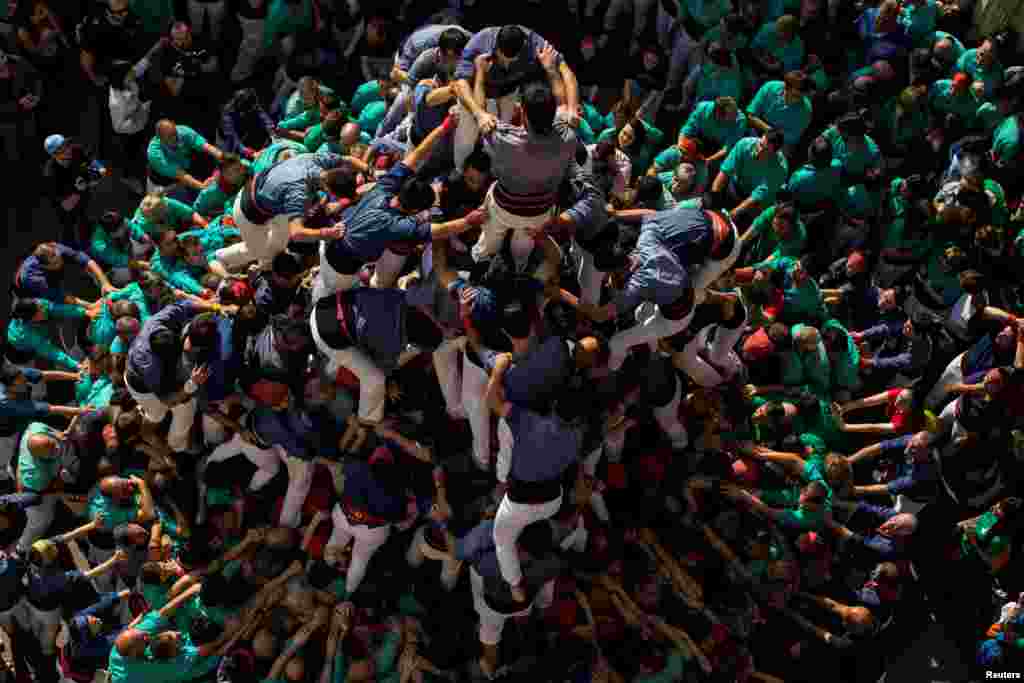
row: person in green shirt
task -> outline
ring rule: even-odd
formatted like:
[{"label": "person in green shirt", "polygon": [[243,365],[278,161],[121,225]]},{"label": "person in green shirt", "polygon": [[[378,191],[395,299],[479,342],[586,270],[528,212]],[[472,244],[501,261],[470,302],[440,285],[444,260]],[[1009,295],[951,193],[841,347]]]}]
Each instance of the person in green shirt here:
[{"label": "person in green shirt", "polygon": [[782,81],[769,81],[761,86],[747,110],[748,120],[752,128],[762,133],[774,128],[783,132],[787,149],[791,155],[793,149],[800,141],[811,121],[812,113],[811,100],[804,95],[804,84],[806,79],[802,71],[787,72]]},{"label": "person in green shirt", "polygon": [[185,633],[169,630],[172,618],[178,609],[200,592],[202,585],[195,585],[175,597],[158,611],[149,611],[132,627],[125,629],[116,639],[109,656],[107,669],[111,675],[111,683],[177,683],[190,680],[217,666],[219,651],[233,636],[233,632],[225,631],[217,641],[196,647]]},{"label": "person in green shirt", "polygon": [[664,210],[683,207],[692,208],[700,208],[703,204],[703,192],[706,182],[706,169],[689,162],[682,162],[674,170],[661,173],[656,176],[663,186],[663,198],[659,210]]},{"label": "person in green shirt", "polygon": [[1002,83],[1004,76],[1004,66],[998,61],[992,39],[985,38],[978,48],[966,50],[956,62],[956,70],[967,74],[976,82],[983,83],[983,98],[991,98]]},{"label": "person in green shirt", "polygon": [[290,140],[278,140],[273,143],[261,151],[252,165],[251,171],[254,176],[259,174],[268,169],[276,164],[308,151],[303,143]]},{"label": "person in green shirt", "polygon": [[936,0],[907,0],[902,6],[899,21],[906,29],[909,36],[917,47],[928,45],[934,33],[939,14],[939,6]]},{"label": "person in green shirt", "polygon": [[114,392],[114,385],[111,379],[111,370],[110,357],[105,351],[99,351],[88,360],[83,363],[83,370],[75,387],[75,402],[82,406],[90,406],[97,409],[104,409],[109,406]]},{"label": "person in green shirt", "polygon": [[749,220],[763,209],[773,203],[777,192],[784,184],[788,176],[788,164],[782,152],[784,138],[781,131],[771,130],[759,137],[746,137],[737,142],[730,151],[712,185],[712,192],[717,196],[731,195],[733,208],[729,212],[734,221],[741,216]]},{"label": "person in green shirt", "polygon": [[189,205],[172,198],[164,196],[158,193],[150,193],[143,198],[131,221],[132,239],[138,242],[145,242],[147,238],[157,238],[161,230],[169,226],[176,230],[186,229],[194,225],[206,228],[207,220],[200,215]]},{"label": "person in green shirt", "polygon": [[741,237],[741,242],[745,245],[750,245],[745,261],[749,263],[757,263],[780,257],[798,257],[805,251],[807,240],[807,231],[793,200],[786,198],[767,208],[758,215],[749,228]]},{"label": "person in green shirt", "polygon": [[118,526],[131,522],[136,522],[144,525],[156,519],[154,501],[148,485],[144,480],[136,476],[123,477],[117,476],[108,476],[100,480],[90,492],[86,510],[87,516],[92,519],[101,519],[100,528],[111,531]]},{"label": "person in green shirt", "polygon": [[744,99],[744,75],[734,54],[719,43],[711,43],[708,48],[707,57],[703,62],[692,69],[683,86],[685,106],[691,106],[701,102],[713,101],[721,97],[729,97],[738,102]]},{"label": "person in green shirt", "polygon": [[150,316],[149,304],[144,293],[138,283],[132,282],[123,288],[104,297],[100,301],[95,315],[88,326],[86,334],[88,341],[92,344],[105,350],[109,350],[117,335],[117,321],[122,318],[128,317],[137,319],[140,326],[146,322]]},{"label": "person in green shirt", "polygon": [[723,486],[723,492],[727,497],[748,508],[757,514],[774,522],[790,532],[823,531],[827,528],[831,514],[831,490],[824,481],[816,479],[806,483],[800,490],[795,506],[785,508],[771,507],[752,493],[732,485]]},{"label": "person in green shirt", "polygon": [[217,216],[228,213],[227,207],[232,203],[236,195],[244,186],[249,177],[250,164],[241,159],[237,154],[227,153],[222,156],[217,173],[214,176],[214,181],[205,187],[199,194],[192,206],[194,212],[204,219],[209,220]]},{"label": "person in green shirt", "polygon": [[717,163],[724,159],[734,144],[747,135],[748,127],[747,117],[739,108],[735,99],[727,96],[717,98],[712,102],[701,102],[693,109],[679,133],[680,140],[685,137],[701,140],[701,148],[705,153],[715,150],[706,156],[707,164]]},{"label": "person in green shirt", "polygon": [[808,151],[808,162],[794,171],[787,182],[785,187],[791,194],[798,207],[804,212],[815,212],[837,208],[843,196],[842,173],[841,163],[833,158],[831,144],[822,136],[818,136],[812,142]]},{"label": "person in green shirt", "polygon": [[1005,169],[1016,163],[1021,153],[1021,132],[1024,128],[1022,114],[1016,113],[1008,116],[998,125],[993,133],[991,153],[997,167]]},{"label": "person in green shirt", "polygon": [[235,228],[226,226],[218,219],[205,230],[191,231],[178,235],[179,247],[179,252],[190,273],[200,279],[205,274],[209,272],[223,279],[228,278],[229,274],[216,259],[216,252],[225,247],[238,242],[241,238],[239,230]]},{"label": "person in green shirt", "polygon": [[155,192],[168,189],[177,185],[181,185],[195,192],[200,192],[208,181],[201,181],[190,175],[193,158],[200,153],[206,154],[219,163],[222,156],[221,150],[208,143],[204,137],[188,126],[180,125],[169,119],[162,119],[156,123],[156,134],[151,140],[147,148],[148,176],[147,192]]},{"label": "person in green shirt", "polygon": [[27,426],[18,443],[16,472],[19,491],[40,494],[42,498],[40,504],[29,507],[25,510],[26,518],[25,526],[18,541],[18,547],[27,552],[30,546],[45,533],[53,521],[58,497],[50,493],[51,486],[57,481],[65,445],[62,433],[46,424],[38,422],[30,422]]},{"label": "person in green shirt", "polygon": [[21,299],[13,306],[7,329],[7,341],[15,350],[47,361],[65,370],[76,372],[79,368],[79,362],[53,342],[46,321],[56,319],[80,321],[86,318],[92,319],[98,314],[99,308],[94,305],[88,308],[75,304],[65,304],[55,303],[45,299]]},{"label": "person in green shirt", "polygon": [[647,175],[659,175],[663,173],[670,173],[678,168],[681,163],[690,163],[697,172],[697,181],[695,185],[702,193],[706,187],[708,180],[707,164],[700,151],[700,143],[694,138],[682,136],[676,144],[663,151],[655,158],[653,163],[647,171]]},{"label": "person in green shirt", "polygon": [[828,355],[831,368],[831,384],[838,400],[842,401],[849,400],[851,392],[857,389],[860,384],[859,379],[860,351],[849,332],[838,320],[833,318],[826,321],[822,327],[821,333],[823,342]]},{"label": "person in green shirt", "polygon": [[933,58],[943,67],[945,73],[951,73],[956,63],[960,58],[966,49],[960,40],[955,36],[944,31],[935,31],[927,37],[927,42],[931,47]]},{"label": "person in green shirt", "polygon": [[[929,114],[927,106],[927,90],[925,86],[905,88],[897,97],[891,98],[883,104],[879,113],[880,132],[889,146],[887,152],[906,157],[913,155],[928,132],[929,124]],[[910,159],[911,164],[916,160]]]},{"label": "person in green shirt", "polygon": [[841,163],[844,184],[848,186],[863,182],[865,178],[881,176],[882,170],[882,155],[876,143],[867,133],[865,121],[858,114],[846,114],[824,132],[823,136],[832,147],[833,157]]},{"label": "person in green shirt", "polygon": [[368,81],[359,86],[353,95],[351,103],[351,114],[358,117],[369,104],[376,102],[391,102],[397,95],[397,83],[386,78],[381,78]]},{"label": "person in green shirt", "polygon": [[961,534],[960,543],[961,558],[970,558],[983,564],[990,573],[998,574],[1010,563],[1014,532],[1020,526],[1022,499],[1011,496],[998,502],[982,515],[960,522],[957,526]]},{"label": "person in green shirt", "polygon": [[[944,79],[936,81],[929,87],[928,101],[930,109],[934,115],[945,117],[952,115],[962,127],[970,125],[981,103],[971,89],[972,80],[970,76],[962,72],[957,74],[951,79]],[[940,121],[940,126],[948,122]]]},{"label": "person in green shirt", "polygon": [[794,15],[783,15],[761,27],[751,43],[752,52],[756,63],[755,68],[757,72],[771,76],[778,77],[785,73],[800,69],[803,65],[806,55],[804,43],[799,34],[799,21]]},{"label": "person in green shirt", "polygon": [[317,103],[315,108],[305,108],[294,116],[282,119],[277,125],[275,132],[279,138],[302,142],[309,129],[324,120],[331,111],[347,111],[347,105],[328,87],[320,85],[317,90]]},{"label": "person in green shirt", "polygon": [[640,176],[646,173],[658,149],[664,141],[664,134],[661,130],[642,120],[632,119],[619,129],[607,128],[598,136],[598,142],[609,140],[614,140],[618,148],[628,156],[632,163],[632,172],[634,176]]},{"label": "person in green shirt", "polygon": [[132,259],[131,226],[117,209],[105,212],[98,222],[94,225],[89,244],[89,254],[108,271],[111,282],[116,286],[122,286],[131,281],[129,266]]},{"label": "person in green shirt", "polygon": [[169,285],[188,294],[199,296],[203,295],[207,290],[200,281],[207,272],[205,268],[201,269],[191,265],[183,257],[181,244],[178,240],[178,234],[173,230],[168,229],[161,233],[157,245],[157,249],[151,258],[150,265],[152,272],[164,279]]}]

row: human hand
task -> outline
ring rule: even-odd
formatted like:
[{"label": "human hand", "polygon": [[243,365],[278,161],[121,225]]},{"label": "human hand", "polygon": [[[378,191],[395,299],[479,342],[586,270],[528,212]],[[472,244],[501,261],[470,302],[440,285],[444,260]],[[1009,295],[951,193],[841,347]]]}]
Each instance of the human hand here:
[{"label": "human hand", "polygon": [[119,549],[114,552],[113,558],[116,563],[122,563],[128,561],[128,554],[124,549]]},{"label": "human hand", "polygon": [[190,378],[193,383],[198,386],[204,385],[209,378],[210,374],[210,368],[205,364],[193,369]]},{"label": "human hand", "polygon": [[493,55],[490,53],[485,53],[477,56],[474,60],[474,65],[476,69],[482,70],[483,73],[488,73],[493,65]]},{"label": "human hand", "polygon": [[266,538],[266,529],[262,528],[255,528],[248,531],[244,540],[250,543],[263,543]]},{"label": "human hand", "polygon": [[557,63],[558,53],[551,44],[546,42],[544,46],[536,52],[537,60],[546,71],[551,71],[557,68]]},{"label": "human hand", "polygon": [[343,238],[346,232],[346,227],[343,222],[340,221],[333,226],[328,228],[324,228],[320,230],[321,238],[326,241],[335,241]]},{"label": "human hand", "polygon": [[116,287],[109,283],[107,283],[101,287],[101,291],[103,295],[107,295],[115,292],[120,291],[120,288]]},{"label": "human hand", "polygon": [[519,603],[525,603],[527,598],[525,592],[520,584],[515,586],[509,586],[514,600]]},{"label": "human hand", "polygon": [[476,117],[480,135],[486,135],[494,131],[497,124],[497,120],[495,116],[487,112],[481,112]]},{"label": "human hand", "polygon": [[487,212],[481,208],[477,208],[465,216],[464,219],[469,227],[479,227],[483,225],[487,218]]}]

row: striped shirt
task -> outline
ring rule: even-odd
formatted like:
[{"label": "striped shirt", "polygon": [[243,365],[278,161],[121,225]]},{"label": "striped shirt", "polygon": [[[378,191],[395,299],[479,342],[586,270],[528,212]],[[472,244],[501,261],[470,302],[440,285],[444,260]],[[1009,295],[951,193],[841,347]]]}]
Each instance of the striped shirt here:
[{"label": "striped shirt", "polygon": [[556,203],[558,189],[576,152],[577,142],[576,134],[563,115],[559,114],[551,131],[546,136],[530,132],[525,127],[499,123],[493,132],[483,137],[484,149],[492,160],[492,171],[497,181],[494,193],[495,202],[502,208],[515,215],[530,216],[542,214]]}]

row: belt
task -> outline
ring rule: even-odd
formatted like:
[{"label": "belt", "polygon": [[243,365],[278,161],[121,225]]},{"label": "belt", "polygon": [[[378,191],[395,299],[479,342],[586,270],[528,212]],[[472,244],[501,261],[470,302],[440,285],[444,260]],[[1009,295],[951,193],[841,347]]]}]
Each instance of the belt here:
[{"label": "belt", "polygon": [[507,192],[501,185],[500,181],[494,185],[492,196],[498,207],[511,214],[524,217],[534,217],[542,215],[550,210],[557,203],[557,193],[546,193],[534,195],[518,195]]},{"label": "belt", "polygon": [[507,495],[512,502],[531,505],[547,503],[558,499],[563,494],[560,479],[535,482],[526,482],[510,477],[508,482]]},{"label": "belt", "polygon": [[241,199],[239,205],[242,213],[246,219],[255,224],[263,224],[273,218],[274,214],[260,207],[256,199],[255,178],[247,184],[244,192],[241,195]]}]

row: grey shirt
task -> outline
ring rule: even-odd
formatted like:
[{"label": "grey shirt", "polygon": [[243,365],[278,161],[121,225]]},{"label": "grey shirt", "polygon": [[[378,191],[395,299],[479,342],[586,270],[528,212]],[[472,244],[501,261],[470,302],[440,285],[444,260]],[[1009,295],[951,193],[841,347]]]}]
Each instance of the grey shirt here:
[{"label": "grey shirt", "polygon": [[565,212],[575,224],[575,232],[577,239],[584,242],[594,239],[608,222],[607,205],[607,196],[597,183],[593,174],[585,167],[572,160],[569,165],[568,180],[570,187],[570,199],[573,203]]},{"label": "grey shirt", "polygon": [[494,131],[482,138],[485,152],[492,158],[492,172],[501,188],[509,194],[521,196],[555,195],[576,152],[577,142],[576,134],[563,114],[558,114],[552,129],[547,135],[540,135],[529,131],[524,127],[499,122]]},{"label": "grey shirt", "polygon": [[421,57],[427,56],[427,60],[420,64],[421,69],[428,68],[431,63],[434,69],[430,74],[419,78],[426,78],[435,73],[440,63],[440,51],[438,47],[440,37],[447,29],[456,29],[468,39],[472,37],[472,33],[457,25],[429,24],[415,31],[405,40],[396,58],[396,65],[402,70],[412,74],[413,66],[420,62]]},{"label": "grey shirt", "polygon": [[321,171],[337,168],[346,163],[340,155],[328,152],[318,152],[313,154],[302,154],[272,166],[254,179],[256,202],[260,209],[276,215],[286,215],[290,219],[304,217],[310,187],[319,187],[319,175]]}]

